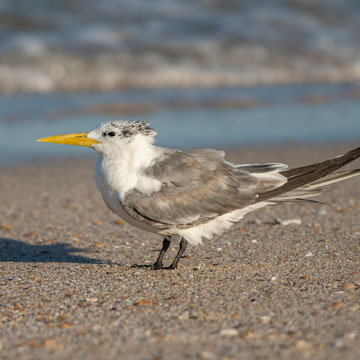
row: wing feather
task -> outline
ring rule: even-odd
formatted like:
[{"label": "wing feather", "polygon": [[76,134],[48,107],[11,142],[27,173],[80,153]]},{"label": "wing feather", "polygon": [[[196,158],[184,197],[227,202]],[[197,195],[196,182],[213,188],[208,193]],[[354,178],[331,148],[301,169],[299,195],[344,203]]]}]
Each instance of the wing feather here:
[{"label": "wing feather", "polygon": [[221,152],[205,150],[206,151],[194,151],[187,153],[179,151],[168,153],[163,159],[147,169],[147,175],[155,177],[163,183],[160,191],[152,194],[146,195],[135,190],[130,191],[121,204],[130,215],[159,228],[174,226],[188,227],[205,222],[220,215],[245,207],[253,203],[257,197],[257,192],[261,186],[259,179],[248,172],[234,167],[224,161]]}]

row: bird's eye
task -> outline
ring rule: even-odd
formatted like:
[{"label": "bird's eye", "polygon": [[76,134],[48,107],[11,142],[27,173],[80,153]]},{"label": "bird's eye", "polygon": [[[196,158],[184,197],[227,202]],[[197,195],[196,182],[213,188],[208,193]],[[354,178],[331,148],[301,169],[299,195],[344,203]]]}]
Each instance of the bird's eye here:
[{"label": "bird's eye", "polygon": [[109,131],[108,136],[113,137],[117,134],[114,132],[110,132]]}]

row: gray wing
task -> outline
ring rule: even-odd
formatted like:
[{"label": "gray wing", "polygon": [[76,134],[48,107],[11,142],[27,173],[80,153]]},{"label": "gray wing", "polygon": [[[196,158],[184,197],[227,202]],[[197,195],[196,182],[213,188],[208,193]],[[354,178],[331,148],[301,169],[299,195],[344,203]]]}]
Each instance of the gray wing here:
[{"label": "gray wing", "polygon": [[172,226],[183,227],[193,226],[207,221],[218,216],[247,206],[254,203],[261,185],[259,180],[246,171],[236,168],[223,160],[224,153],[217,150],[205,149],[203,150],[195,150],[187,153],[180,151],[168,152],[161,161],[159,161],[147,170],[147,175],[156,178],[162,182],[162,186],[159,192],[148,195],[134,190],[128,193],[121,204],[131,216],[159,228],[168,228]]}]

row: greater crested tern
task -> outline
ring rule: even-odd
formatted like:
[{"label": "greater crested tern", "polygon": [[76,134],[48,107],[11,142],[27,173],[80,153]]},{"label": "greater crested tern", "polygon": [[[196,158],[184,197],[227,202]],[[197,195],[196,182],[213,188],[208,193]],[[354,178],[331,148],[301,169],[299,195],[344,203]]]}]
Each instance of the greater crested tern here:
[{"label": "greater crested tern", "polygon": [[360,169],[334,172],[340,168],[360,157],[360,147],[350,151],[343,155],[321,162],[292,169],[281,163],[251,164],[235,164],[225,160],[223,151],[208,149],[184,151],[155,146],[154,141],[156,133],[146,122],[112,121],[98,125],[94,130],[87,133],[60,135],[39,139],[38,142],[48,142],[92,147],[99,155],[95,170],[95,182],[108,208],[130,224],[144,230],[164,236],[163,246],[153,268],[158,269],[164,268],[163,257],[173,240],[180,241],[179,251],[169,268],[175,269],[188,244],[196,245],[202,243],[202,239],[210,239],[225,232],[235,223],[241,220],[247,213],[266,206],[289,201],[309,201],[308,198],[321,194],[322,187],[360,174]]}]

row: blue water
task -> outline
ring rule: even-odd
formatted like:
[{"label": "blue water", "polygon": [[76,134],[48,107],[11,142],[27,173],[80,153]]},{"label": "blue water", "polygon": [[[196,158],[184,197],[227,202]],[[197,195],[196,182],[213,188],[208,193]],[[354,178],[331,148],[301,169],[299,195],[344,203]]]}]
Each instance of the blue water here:
[{"label": "blue water", "polygon": [[[252,88],[234,88],[175,90],[136,90],[124,92],[60,94],[36,95],[26,94],[0,97],[0,163],[30,161],[44,157],[89,154],[90,149],[56,144],[36,143],[37,138],[58,134],[89,131],[101,122],[116,119],[138,120],[149,121],[158,132],[158,145],[180,148],[191,148],[206,147],[225,148],[265,144],[279,144],[291,141],[304,142],[313,142],[360,141],[360,102],[356,96],[347,96],[351,94],[358,94],[359,84],[345,84],[341,85],[319,85],[275,86]],[[129,114],[122,114],[120,109],[115,113],[104,110],[104,106],[117,106],[122,104],[131,104],[135,109]],[[257,105],[252,107],[240,106],[221,106],[229,100],[251,100]],[[304,101],[305,96],[321,96],[322,100],[315,103]],[[149,104],[153,106],[149,111],[141,110],[143,104]]]}]

